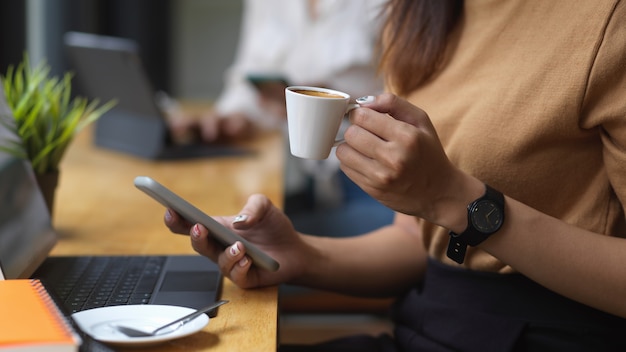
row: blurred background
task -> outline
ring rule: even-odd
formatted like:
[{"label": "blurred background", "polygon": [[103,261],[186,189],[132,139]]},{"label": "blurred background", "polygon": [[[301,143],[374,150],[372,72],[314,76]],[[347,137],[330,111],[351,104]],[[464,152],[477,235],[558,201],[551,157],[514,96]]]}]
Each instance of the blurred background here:
[{"label": "blurred background", "polygon": [[182,100],[210,100],[217,97],[223,85],[223,71],[230,65],[235,53],[239,32],[242,7],[242,0],[2,0],[0,4],[0,73],[5,74],[9,65],[17,65],[22,59],[24,52],[28,51],[32,64],[44,58],[50,65],[54,74],[59,76],[69,68],[69,62],[63,47],[63,34],[68,31],[79,31],[134,39],[139,45],[144,65],[155,89],[163,90]]}]

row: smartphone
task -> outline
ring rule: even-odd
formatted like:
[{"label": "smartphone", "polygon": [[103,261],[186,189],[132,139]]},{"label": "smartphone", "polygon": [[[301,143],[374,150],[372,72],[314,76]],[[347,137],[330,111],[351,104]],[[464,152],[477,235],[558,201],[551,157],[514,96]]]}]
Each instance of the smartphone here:
[{"label": "smartphone", "polygon": [[136,187],[166,207],[172,209],[189,222],[202,224],[208,229],[216,240],[225,246],[229,246],[239,240],[245,246],[247,255],[251,258],[254,264],[269,271],[277,271],[279,267],[279,263],[250,242],[228,229],[206,214],[150,177],[144,176],[137,176],[134,181]]},{"label": "smartphone", "polygon": [[279,87],[284,90],[289,85],[286,79],[280,75],[264,74],[248,74],[246,77],[247,81],[253,85],[257,90],[262,91],[269,89],[273,87]]}]

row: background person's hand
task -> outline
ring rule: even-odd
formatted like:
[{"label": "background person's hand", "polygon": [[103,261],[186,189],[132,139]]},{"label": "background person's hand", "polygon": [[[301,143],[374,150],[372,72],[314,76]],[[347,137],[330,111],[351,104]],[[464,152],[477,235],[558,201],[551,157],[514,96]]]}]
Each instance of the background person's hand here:
[{"label": "background person's hand", "polygon": [[198,121],[197,117],[193,114],[179,110],[167,113],[167,120],[171,138],[173,143],[181,145],[189,144],[197,142],[199,140],[200,136]]},{"label": "background person's hand", "polygon": [[168,114],[168,123],[173,142],[179,144],[187,144],[202,141],[208,143],[212,143],[221,140],[229,141],[239,139],[246,139],[253,135],[255,131],[255,126],[251,120],[243,113],[234,113],[230,115],[224,116],[218,114],[212,110],[197,112],[187,112],[180,110]]},{"label": "background person's hand", "polygon": [[[218,134],[216,138],[229,140],[242,139],[246,139],[252,136],[256,130],[253,122],[244,113],[234,113],[227,116],[217,116],[217,127]],[[204,124],[205,119],[201,119],[202,127],[202,134],[203,140],[208,141],[211,136],[210,132],[215,129],[213,121],[209,122],[206,128]],[[205,128],[207,131],[207,135],[205,135]]]},{"label": "background person's hand", "polygon": [[279,121],[274,122],[279,122],[286,121],[286,113],[285,90],[288,86],[284,83],[279,81],[272,81],[266,82],[257,86],[258,98],[258,106],[265,111],[268,117],[272,117]]}]

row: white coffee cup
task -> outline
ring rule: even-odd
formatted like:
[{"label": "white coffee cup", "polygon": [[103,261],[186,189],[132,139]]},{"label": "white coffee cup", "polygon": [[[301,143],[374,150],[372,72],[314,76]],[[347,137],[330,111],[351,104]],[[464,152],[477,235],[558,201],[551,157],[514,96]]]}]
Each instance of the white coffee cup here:
[{"label": "white coffee cup", "polygon": [[290,86],[285,89],[289,141],[291,154],[300,158],[320,160],[328,158],[331,149],[344,141],[342,137],[336,138],[343,118],[351,110],[359,106],[358,104],[349,104],[350,96],[346,93],[330,89],[306,86]]}]

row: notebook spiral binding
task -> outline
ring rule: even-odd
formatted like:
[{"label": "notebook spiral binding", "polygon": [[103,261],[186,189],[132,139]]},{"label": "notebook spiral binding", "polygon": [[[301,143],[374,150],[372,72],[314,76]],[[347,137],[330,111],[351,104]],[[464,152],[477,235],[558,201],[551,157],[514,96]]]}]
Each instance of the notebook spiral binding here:
[{"label": "notebook spiral binding", "polygon": [[36,279],[30,280],[31,284],[34,288],[39,296],[41,297],[44,304],[49,311],[51,316],[55,319],[60,332],[67,336],[72,338],[76,340],[80,344],[82,340],[75,331],[74,328],[70,322],[68,317],[65,316],[40,280]]}]

